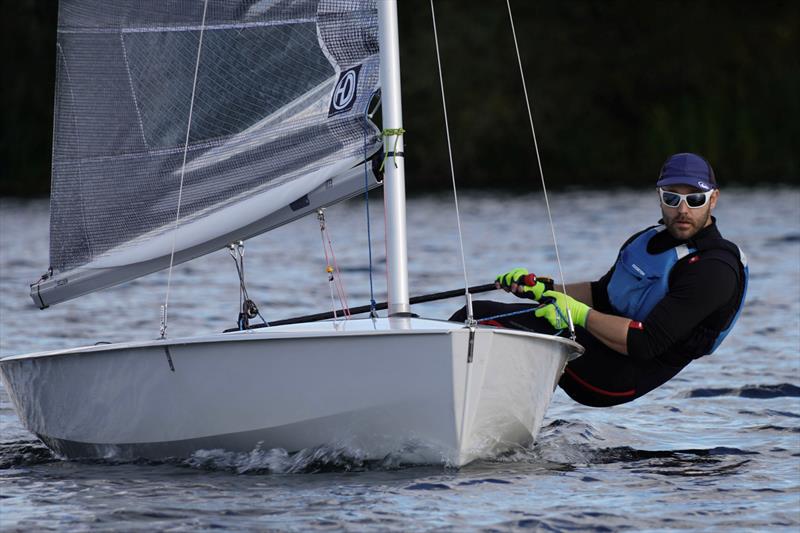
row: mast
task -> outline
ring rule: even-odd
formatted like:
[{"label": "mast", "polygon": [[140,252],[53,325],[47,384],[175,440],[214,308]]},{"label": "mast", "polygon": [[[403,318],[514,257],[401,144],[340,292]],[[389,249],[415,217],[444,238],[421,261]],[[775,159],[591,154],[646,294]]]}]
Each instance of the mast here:
[{"label": "mast", "polygon": [[[407,261],[407,250],[403,140],[402,134],[384,134],[384,151],[388,155],[385,166],[384,199],[386,219],[387,283],[389,316],[410,312]],[[399,43],[396,0],[378,0],[378,24],[380,48],[380,69],[383,129],[398,132],[402,127],[401,78],[400,74]]]}]

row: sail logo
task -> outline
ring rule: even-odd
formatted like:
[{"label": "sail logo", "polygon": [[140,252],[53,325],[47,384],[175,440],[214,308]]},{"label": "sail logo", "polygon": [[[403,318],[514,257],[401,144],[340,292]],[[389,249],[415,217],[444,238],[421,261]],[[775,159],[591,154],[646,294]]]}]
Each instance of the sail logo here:
[{"label": "sail logo", "polygon": [[359,72],[362,65],[358,65],[341,73],[338,81],[333,91],[328,116],[332,116],[350,110],[355,102],[356,98]]}]

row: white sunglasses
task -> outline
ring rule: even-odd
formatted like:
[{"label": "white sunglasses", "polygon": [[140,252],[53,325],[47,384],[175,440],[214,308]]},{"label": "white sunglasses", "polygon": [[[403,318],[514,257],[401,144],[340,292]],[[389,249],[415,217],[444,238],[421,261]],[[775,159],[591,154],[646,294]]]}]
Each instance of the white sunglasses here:
[{"label": "white sunglasses", "polygon": [[700,192],[685,194],[681,194],[658,188],[661,201],[664,205],[673,208],[677,208],[682,200],[684,201],[689,208],[699,208],[705,206],[708,202],[710,197],[713,193],[714,189],[704,192]]}]

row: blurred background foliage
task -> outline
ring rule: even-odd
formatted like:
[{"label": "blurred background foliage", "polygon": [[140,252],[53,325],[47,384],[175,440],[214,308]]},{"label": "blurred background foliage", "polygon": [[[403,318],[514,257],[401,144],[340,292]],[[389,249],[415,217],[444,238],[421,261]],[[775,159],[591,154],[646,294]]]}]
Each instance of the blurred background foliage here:
[{"label": "blurred background foliage", "polygon": [[[669,153],[692,150],[708,157],[722,184],[797,183],[800,146],[800,45],[800,1],[755,1],[511,0],[533,111],[545,175],[549,187],[652,186],[661,163]],[[505,0],[435,0],[457,182],[464,187],[531,191],[538,188],[538,174]],[[35,196],[49,193],[57,2],[53,0],[8,0],[0,24],[4,73],[0,89],[1,122],[0,195]],[[450,180],[429,0],[399,0],[408,191],[447,189]]]}]

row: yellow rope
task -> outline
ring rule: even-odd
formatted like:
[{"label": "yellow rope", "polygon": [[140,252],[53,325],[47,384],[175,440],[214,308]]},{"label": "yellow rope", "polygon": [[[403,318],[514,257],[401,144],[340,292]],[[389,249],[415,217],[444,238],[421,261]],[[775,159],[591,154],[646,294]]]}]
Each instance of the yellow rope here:
[{"label": "yellow rope", "polygon": [[[402,128],[386,128],[381,133],[381,137],[395,136],[395,140],[394,145],[392,152],[393,161],[396,169],[398,167],[396,162],[397,152],[397,147],[400,136],[404,134],[406,130]],[[384,169],[386,162],[388,158],[388,152],[386,152],[382,163],[380,167],[380,172]]]}]

